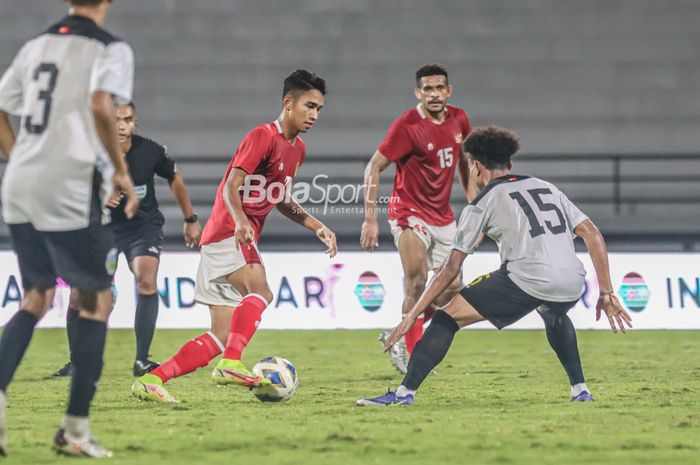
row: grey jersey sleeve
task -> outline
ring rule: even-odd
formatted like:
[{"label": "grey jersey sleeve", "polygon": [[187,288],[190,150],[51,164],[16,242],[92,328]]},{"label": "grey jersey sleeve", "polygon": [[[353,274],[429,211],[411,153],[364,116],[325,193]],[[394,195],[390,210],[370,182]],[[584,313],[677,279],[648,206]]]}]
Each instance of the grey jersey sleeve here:
[{"label": "grey jersey sleeve", "polygon": [[479,206],[470,204],[462,211],[456,233],[453,241],[452,248],[459,250],[467,254],[471,254],[474,250],[480,235],[485,228],[487,216],[485,210]]},{"label": "grey jersey sleeve", "polygon": [[0,110],[13,115],[20,115],[23,107],[23,93],[20,70],[19,69],[19,53],[11,65],[6,71],[0,81]]},{"label": "grey jersey sleeve", "polygon": [[589,218],[579,208],[566,197],[566,195],[559,191],[560,200],[563,211],[567,221],[571,229],[572,236],[576,237],[574,232],[575,228]]},{"label": "grey jersey sleeve", "polygon": [[108,45],[102,52],[95,62],[93,66],[90,84],[90,93],[98,91],[105,91],[115,96],[117,104],[124,104],[129,103],[132,99],[134,67],[134,58],[132,49],[126,42],[115,42]]}]

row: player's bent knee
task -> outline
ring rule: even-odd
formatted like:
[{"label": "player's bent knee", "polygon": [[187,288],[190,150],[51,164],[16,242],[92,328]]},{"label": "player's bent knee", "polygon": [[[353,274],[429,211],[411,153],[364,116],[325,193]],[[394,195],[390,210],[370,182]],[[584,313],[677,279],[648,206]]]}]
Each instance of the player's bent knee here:
[{"label": "player's bent knee", "polygon": [[543,305],[536,309],[546,325],[552,327],[559,325],[563,321],[568,318],[565,313],[563,314],[552,311],[547,306]]},{"label": "player's bent knee", "polygon": [[268,304],[270,304],[274,297],[268,285],[266,280],[256,282],[252,283],[248,286],[248,290],[247,294],[256,294],[260,296],[265,299]]},{"label": "player's bent knee", "polygon": [[151,295],[157,293],[157,288],[155,280],[147,279],[137,280],[137,289],[139,294],[146,295]]},{"label": "player's bent knee", "polygon": [[[111,288],[107,289],[95,292],[95,291],[80,292],[81,298],[80,315],[81,317],[98,321],[107,322],[111,313],[113,300]],[[94,298],[94,305],[91,307],[82,305],[82,303],[90,305],[93,298]]]},{"label": "player's bent knee", "polygon": [[420,275],[416,277],[407,278],[405,284],[405,294],[413,296],[418,299],[425,289],[426,285],[427,276]]},{"label": "player's bent knee", "polygon": [[486,319],[460,294],[457,294],[447,305],[440,308],[454,319],[461,328],[484,320]]},{"label": "player's bent knee", "polygon": [[85,311],[89,313],[94,313],[97,309],[97,299],[98,293],[95,291],[78,290],[78,306],[81,311]]},{"label": "player's bent knee", "polygon": [[31,313],[39,319],[41,319],[46,313],[50,307],[55,294],[55,287],[51,287],[46,289],[31,289],[25,290],[25,292],[21,302],[21,308]]},{"label": "player's bent knee", "polygon": [[265,290],[260,291],[262,292],[255,292],[253,293],[258,294],[264,298],[268,304],[268,305],[273,302],[271,301],[275,298],[274,297],[270,289],[268,288]]}]

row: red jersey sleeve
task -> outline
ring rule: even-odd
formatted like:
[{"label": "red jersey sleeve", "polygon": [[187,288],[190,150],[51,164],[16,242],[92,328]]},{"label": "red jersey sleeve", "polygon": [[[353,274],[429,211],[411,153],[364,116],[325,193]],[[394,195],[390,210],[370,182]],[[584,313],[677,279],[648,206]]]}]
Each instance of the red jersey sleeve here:
[{"label": "red jersey sleeve", "polygon": [[302,139],[300,137],[299,140],[301,143],[300,149],[301,151],[301,155],[299,163],[299,167],[304,163],[306,155],[306,146]]},{"label": "red jersey sleeve", "polygon": [[252,130],[245,136],[238,149],[234,157],[233,164],[233,168],[237,168],[241,169],[247,173],[252,174],[265,156],[271,144],[272,138],[270,132],[261,126]]},{"label": "red jersey sleeve", "polygon": [[470,122],[466,113],[464,110],[460,110],[459,115],[460,125],[462,129],[463,141],[470,134],[472,130]]},{"label": "red jersey sleeve", "polygon": [[379,152],[391,161],[395,162],[407,155],[412,151],[413,145],[409,134],[405,124],[402,118],[398,118],[391,126],[388,132],[378,148]]}]

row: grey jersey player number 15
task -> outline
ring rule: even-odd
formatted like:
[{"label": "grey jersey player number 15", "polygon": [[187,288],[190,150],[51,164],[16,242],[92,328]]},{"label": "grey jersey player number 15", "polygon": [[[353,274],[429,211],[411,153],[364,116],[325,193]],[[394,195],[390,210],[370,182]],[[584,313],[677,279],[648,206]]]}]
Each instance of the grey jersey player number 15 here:
[{"label": "grey jersey player number 15", "polygon": [[512,281],[530,295],[547,301],[566,302],[580,298],[584,283],[585,269],[576,256],[573,240],[575,227],[588,218],[555,186],[538,178],[508,174],[489,183],[475,200],[464,209],[459,220],[458,231],[454,239],[453,248],[468,254],[472,254],[482,231],[498,244],[501,260],[506,266]]}]

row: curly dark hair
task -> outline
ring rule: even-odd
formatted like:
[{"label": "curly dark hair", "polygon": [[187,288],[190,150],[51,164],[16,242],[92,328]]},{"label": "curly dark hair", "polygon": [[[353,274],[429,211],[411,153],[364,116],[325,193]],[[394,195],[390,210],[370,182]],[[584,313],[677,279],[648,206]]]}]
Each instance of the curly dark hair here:
[{"label": "curly dark hair", "polygon": [[300,91],[305,92],[314,89],[318,90],[321,94],[325,95],[327,90],[325,80],[318,76],[314,73],[303,69],[297,69],[284,79],[283,96]]},{"label": "curly dark hair", "polygon": [[420,67],[416,72],[415,79],[416,77],[416,86],[419,87],[421,86],[421,78],[428,76],[445,76],[446,82],[449,82],[448,73],[446,67],[440,64],[431,63],[433,64],[425,64]]},{"label": "curly dark hair", "polygon": [[496,169],[506,167],[510,162],[511,158],[520,148],[520,142],[518,136],[513,132],[504,128],[496,126],[490,126],[475,128],[464,142],[463,147],[464,151],[470,155],[473,159],[479,161],[488,169]]}]

